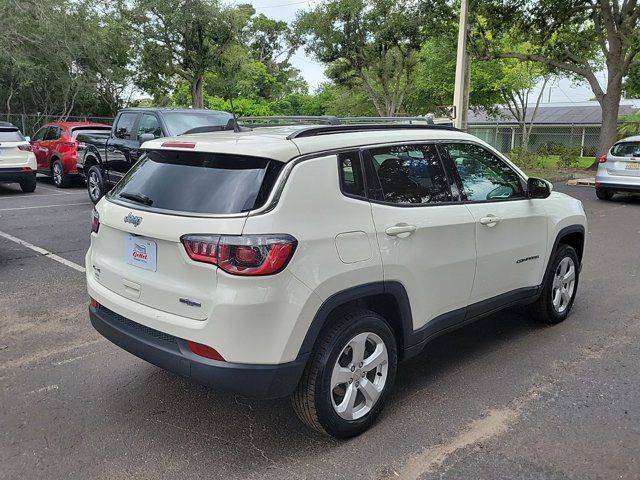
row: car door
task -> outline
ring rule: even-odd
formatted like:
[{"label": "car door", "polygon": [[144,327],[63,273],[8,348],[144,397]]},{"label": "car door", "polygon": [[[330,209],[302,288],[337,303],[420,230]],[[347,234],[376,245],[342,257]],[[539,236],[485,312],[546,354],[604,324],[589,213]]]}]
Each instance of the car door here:
[{"label": "car door", "polygon": [[43,170],[47,168],[45,165],[47,160],[47,150],[45,140],[46,135],[50,127],[48,126],[44,126],[37,131],[34,135],[31,140],[32,150],[36,157],[37,165],[38,170]]},{"label": "car door", "polygon": [[526,183],[517,171],[496,153],[481,145],[473,143],[452,143],[440,145],[449,156],[460,181],[462,193],[466,206],[476,222],[475,232],[477,255],[477,266],[471,298],[471,304],[506,294],[516,295],[520,292],[526,296],[529,292],[526,288],[539,286],[542,277],[547,246],[547,219],[543,199],[529,199],[525,190]]},{"label": "car door", "polygon": [[139,112],[123,112],[118,117],[106,146],[106,161],[105,165],[108,181],[114,184],[118,182],[129,169],[131,165],[131,150],[137,148],[138,144],[134,130],[139,116]]},{"label": "car door", "polygon": [[58,127],[53,125],[48,127],[46,134],[43,141],[41,142],[43,155],[42,166],[38,168],[50,173],[51,161],[52,156],[55,152],[55,149],[57,141],[60,137],[61,133],[61,129]]},{"label": "car door", "polygon": [[414,329],[431,332],[443,329],[463,321],[472,288],[476,261],[475,238],[475,222],[468,209],[459,202],[457,187],[452,189],[451,178],[447,175],[435,144],[406,144],[372,148],[363,153],[369,198],[372,204],[372,212],[382,259],[385,283],[396,282],[404,286],[410,302]]}]

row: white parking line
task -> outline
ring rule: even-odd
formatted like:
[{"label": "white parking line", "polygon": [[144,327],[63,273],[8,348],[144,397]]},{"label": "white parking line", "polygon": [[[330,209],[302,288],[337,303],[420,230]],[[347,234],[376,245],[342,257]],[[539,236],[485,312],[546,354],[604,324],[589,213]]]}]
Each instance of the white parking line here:
[{"label": "white parking line", "polygon": [[85,272],[85,268],[75,263],[65,259],[57,255],[42,248],[20,239],[2,231],[0,231],[0,237],[3,237],[13,242],[23,246],[32,250],[40,254],[78,271],[83,273]]},{"label": "white parking line", "polygon": [[68,206],[87,205],[91,205],[91,203],[89,202],[85,202],[81,203],[62,204],[48,205],[38,206],[20,207],[6,208],[0,209],[0,211],[8,211],[18,210],[37,209],[47,208],[60,207]]},{"label": "white parking line", "polygon": [[36,198],[54,196],[72,195],[76,195],[81,194],[86,195],[86,192],[80,191],[81,192],[65,193],[43,194],[20,194],[0,197],[0,200],[9,200],[19,198],[26,198],[24,197],[32,198]]}]

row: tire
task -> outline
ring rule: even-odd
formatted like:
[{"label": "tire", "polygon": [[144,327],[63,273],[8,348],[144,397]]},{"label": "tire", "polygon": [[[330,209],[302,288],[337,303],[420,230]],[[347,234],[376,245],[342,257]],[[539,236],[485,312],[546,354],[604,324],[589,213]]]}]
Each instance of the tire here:
[{"label": "tire", "polygon": [[86,180],[88,193],[91,200],[96,205],[100,199],[104,196],[105,192],[105,185],[102,173],[98,165],[93,165],[88,169],[86,176]]},{"label": "tire", "polygon": [[611,200],[614,194],[610,191],[605,190],[600,188],[596,188],[596,195],[598,199],[603,200]]},{"label": "tire", "polygon": [[36,174],[34,171],[34,173],[27,176],[22,180],[19,182],[21,189],[24,193],[30,193],[35,191],[37,184],[36,178]]},{"label": "tire", "polygon": [[[363,309],[352,309],[341,313],[338,319],[317,341],[299,384],[291,399],[293,408],[299,418],[306,424],[319,432],[339,438],[348,438],[361,434],[373,424],[382,410],[394,383],[397,367],[397,348],[393,332],[383,317],[371,311]],[[364,346],[364,365],[376,358],[381,363],[368,371],[360,367],[361,363],[352,364],[356,351],[351,349],[350,344]],[[334,367],[339,368],[340,377],[346,380],[341,383],[336,375],[333,388]],[[354,398],[350,408],[342,408],[343,412],[339,413],[340,406],[348,405],[348,398]],[[367,391],[369,400],[364,396]]]},{"label": "tire", "polygon": [[60,159],[56,159],[53,163],[51,167],[52,178],[54,185],[58,188],[66,188],[70,186],[71,182],[71,177],[65,172],[64,167]]},{"label": "tire", "polygon": [[[550,267],[544,283],[542,292],[537,301],[533,303],[532,314],[535,319],[545,324],[557,324],[566,319],[570,312],[574,302],[579,282],[580,268],[579,259],[573,247],[565,244],[560,244],[551,261]],[[573,268],[572,281],[559,280],[562,276],[567,277]]]}]

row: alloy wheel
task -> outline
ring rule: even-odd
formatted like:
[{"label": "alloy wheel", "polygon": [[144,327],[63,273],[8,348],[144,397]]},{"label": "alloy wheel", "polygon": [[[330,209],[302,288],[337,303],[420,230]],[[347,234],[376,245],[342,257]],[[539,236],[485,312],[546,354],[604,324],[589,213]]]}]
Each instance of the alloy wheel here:
[{"label": "alloy wheel", "polygon": [[552,289],[552,300],[553,306],[556,312],[561,314],[567,309],[571,301],[575,289],[576,269],[573,259],[569,257],[564,257],[560,262],[554,274]]},{"label": "alloy wheel", "polygon": [[63,174],[61,164],[57,162],[53,164],[53,181],[56,186],[60,186],[62,183],[62,178]]},{"label": "alloy wheel", "polygon": [[334,410],[340,417],[346,420],[357,420],[369,413],[380,397],[387,383],[389,361],[387,348],[381,337],[371,332],[366,332],[357,335],[350,340],[340,353],[333,368],[331,379],[331,399]]},{"label": "alloy wheel", "polygon": [[89,173],[88,181],[89,193],[93,200],[99,200],[101,192],[100,187],[100,183],[98,175],[95,171]]}]

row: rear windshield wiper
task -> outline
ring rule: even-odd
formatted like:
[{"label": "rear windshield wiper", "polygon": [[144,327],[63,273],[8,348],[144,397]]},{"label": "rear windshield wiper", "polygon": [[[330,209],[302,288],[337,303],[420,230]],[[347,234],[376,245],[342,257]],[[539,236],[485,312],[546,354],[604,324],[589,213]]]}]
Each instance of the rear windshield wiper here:
[{"label": "rear windshield wiper", "polygon": [[124,198],[149,206],[153,205],[153,200],[147,196],[143,194],[139,193],[133,193],[123,192],[118,195],[122,198]]}]

